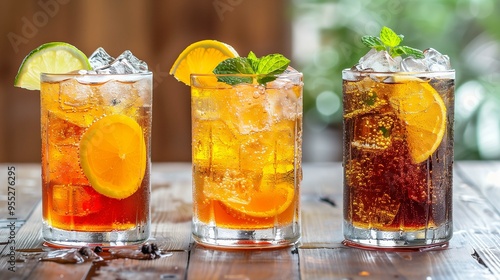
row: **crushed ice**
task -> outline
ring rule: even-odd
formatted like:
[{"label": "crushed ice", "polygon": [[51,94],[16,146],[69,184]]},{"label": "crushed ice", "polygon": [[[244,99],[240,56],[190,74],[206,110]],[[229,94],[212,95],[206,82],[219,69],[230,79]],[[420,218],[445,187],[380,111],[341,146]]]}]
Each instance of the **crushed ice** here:
[{"label": "crushed ice", "polygon": [[[89,61],[93,71],[98,74],[129,74],[148,73],[148,65],[143,61],[134,56],[131,51],[127,50],[125,51],[116,58],[114,58],[107,53],[101,46],[89,57]],[[88,73],[91,74],[92,70]]]},{"label": "crushed ice", "polygon": [[353,70],[363,71],[386,72],[420,72],[443,71],[452,70],[452,69],[449,57],[440,53],[434,49],[430,48],[423,51],[424,58],[418,59],[410,56],[403,59],[399,57],[392,58],[386,50],[378,51],[372,48],[366,55],[365,54],[353,68]]}]

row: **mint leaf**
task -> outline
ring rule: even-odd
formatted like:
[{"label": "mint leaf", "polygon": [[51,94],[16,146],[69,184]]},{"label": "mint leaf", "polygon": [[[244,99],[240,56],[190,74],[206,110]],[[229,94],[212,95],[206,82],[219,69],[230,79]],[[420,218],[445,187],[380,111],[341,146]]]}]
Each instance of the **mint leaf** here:
[{"label": "mint leaf", "polygon": [[399,46],[403,40],[405,36],[396,34],[393,30],[385,26],[384,25],[381,29],[379,37],[369,36],[363,36],[361,39],[365,45],[378,51],[386,50],[392,57],[403,56],[403,55],[412,56],[416,58],[424,58],[423,52],[417,49],[406,46]]},{"label": "mint leaf", "polygon": [[258,74],[280,74],[284,72],[288,66],[290,62],[290,60],[280,54],[270,54],[272,55],[268,55],[261,58],[257,68],[255,72]]},{"label": "mint leaf", "polygon": [[258,60],[258,57],[251,51],[250,51],[247,57],[249,59],[254,60]]},{"label": "mint leaf", "polygon": [[[230,58],[225,60],[220,63],[216,67],[213,71],[214,74],[254,74],[254,72],[250,60],[244,57],[236,57],[234,58]],[[241,83],[252,83],[252,79],[253,78],[249,77],[222,76],[218,77],[218,82],[223,82],[230,85],[235,85]]]},{"label": "mint leaf", "polygon": [[382,135],[386,138],[390,137],[391,133],[390,129],[385,128],[387,127],[381,126],[380,125],[379,129],[382,133]]},{"label": "mint leaf", "polygon": [[361,39],[362,43],[366,45],[367,47],[374,48],[383,47],[381,48],[385,49],[384,43],[377,37],[371,36],[363,36]]},{"label": "mint leaf", "polygon": [[[251,51],[246,58],[244,57],[229,58],[219,63],[213,71],[214,74],[258,74],[257,81],[260,85],[275,80],[276,76],[284,72],[287,68],[290,62],[290,60],[280,54],[272,54],[259,58]],[[223,76],[218,77],[218,81],[233,85],[241,83],[251,83],[253,82],[251,77],[228,77]]]},{"label": "mint leaf", "polygon": [[425,57],[422,51],[418,49],[413,48],[406,46],[402,46],[399,48],[401,48],[404,54],[414,56],[416,58],[423,58]]},{"label": "mint leaf", "polygon": [[389,54],[393,57],[401,56],[406,53],[405,52],[404,49],[400,46],[395,46],[397,47],[392,48],[389,50]]},{"label": "mint leaf", "polygon": [[249,60],[252,67],[252,69],[257,69],[258,67],[259,62],[259,58],[257,58],[257,57],[251,50],[247,57],[248,61]]},{"label": "mint leaf", "polygon": [[380,32],[380,39],[384,44],[385,45],[391,48],[394,47],[398,46],[401,42],[402,41],[402,37],[398,36],[393,30],[385,26],[383,26]]},{"label": "mint leaf", "polygon": [[264,75],[263,77],[259,77],[256,81],[260,84],[264,84],[268,82],[272,81],[276,79],[276,75],[283,73],[287,68],[290,62],[290,60],[280,54],[271,54],[260,58],[260,60],[257,69],[254,70],[256,74]]},{"label": "mint leaf", "polygon": [[374,91],[371,95],[367,95],[364,100],[364,103],[367,105],[372,106],[376,103],[377,99],[377,95]]}]

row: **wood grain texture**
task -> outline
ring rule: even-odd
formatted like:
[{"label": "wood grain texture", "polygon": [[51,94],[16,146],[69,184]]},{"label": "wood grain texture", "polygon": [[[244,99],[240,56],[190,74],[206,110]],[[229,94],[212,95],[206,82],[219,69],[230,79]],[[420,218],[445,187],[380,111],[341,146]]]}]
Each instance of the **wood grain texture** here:
[{"label": "wood grain texture", "polygon": [[[342,168],[340,163],[304,164],[304,178],[301,191],[301,206],[302,240],[298,246],[274,250],[216,250],[194,244],[191,235],[191,164],[153,163],[151,176],[152,188],[152,234],[150,242],[156,242],[168,256],[154,260],[113,259],[102,263],[64,264],[38,261],[43,242],[41,238],[41,208],[39,186],[35,183],[39,177],[39,165],[20,166],[20,187],[28,197],[23,197],[28,217],[16,232],[17,258],[16,273],[7,272],[7,252],[5,244],[0,244],[0,279],[225,279],[434,279],[500,279],[500,216],[493,202],[494,197],[483,188],[494,190],[500,182],[492,179],[500,170],[500,162],[458,162],[454,178],[454,235],[447,249],[422,252],[369,251],[345,247],[342,243]],[[0,232],[4,241],[5,227]],[[7,166],[0,164],[0,171]],[[2,219],[7,220],[4,212]]]},{"label": "wood grain texture", "polygon": [[114,259],[106,262],[103,264],[95,264],[89,270],[83,279],[111,279],[109,280],[118,279],[185,279],[186,271],[188,260],[188,252],[180,251],[178,252],[171,252],[168,256],[153,260]]},{"label": "wood grain texture", "polygon": [[191,178],[191,164],[184,163],[164,165],[152,163],[151,184],[152,191],[151,198],[151,237],[151,241],[156,243],[165,250],[183,250],[188,251],[191,243],[192,195]]},{"label": "wood grain texture", "polygon": [[473,161],[464,161],[456,164],[455,170],[465,182],[482,194],[487,201],[493,206],[497,213],[500,213],[500,161],[487,161],[483,162]]},{"label": "wood grain texture", "polygon": [[233,279],[237,280],[250,279],[299,279],[298,255],[293,253],[294,248],[287,248],[275,250],[213,250],[195,244],[191,250],[188,274],[188,279]]},{"label": "wood grain texture", "polygon": [[469,249],[465,247],[457,248],[452,244],[450,249],[440,251],[422,252],[400,252],[368,251],[351,248],[319,249],[307,249],[299,250],[301,279],[494,279],[490,271],[472,258]]},{"label": "wood grain texture", "polygon": [[41,169],[39,164],[24,164],[13,163],[9,164],[0,164],[0,182],[2,182],[2,188],[0,191],[0,222],[7,219],[11,215],[8,215],[7,201],[8,189],[7,190],[8,167],[14,167],[15,177],[15,217],[17,218],[17,222],[21,223],[25,221],[39,201],[41,196]]},{"label": "wood grain texture", "polygon": [[301,217],[302,229],[301,248],[335,248],[341,246],[341,242],[343,238],[341,225],[342,217],[342,187],[343,189],[342,169],[340,165],[334,165],[327,163],[310,163],[303,166],[303,181],[301,185]]},{"label": "wood grain texture", "polygon": [[463,163],[458,166],[456,174],[461,176],[459,180],[455,180],[454,189],[454,230],[455,236],[463,236],[467,243],[471,248],[471,255],[479,262],[495,275],[500,275],[500,213],[497,209],[500,197],[498,193],[494,195],[488,195],[486,189],[493,188],[500,192],[500,177],[496,180],[492,180],[492,174],[500,174],[500,165],[493,163],[483,163],[480,169],[478,164],[474,164],[470,163]]}]

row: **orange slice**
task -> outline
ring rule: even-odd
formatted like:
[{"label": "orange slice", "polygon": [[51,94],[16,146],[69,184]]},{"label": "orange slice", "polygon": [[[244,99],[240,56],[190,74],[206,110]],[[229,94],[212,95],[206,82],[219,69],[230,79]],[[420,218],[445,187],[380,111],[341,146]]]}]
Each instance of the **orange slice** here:
[{"label": "orange slice", "polygon": [[140,125],[133,119],[125,115],[111,115],[103,118],[92,124],[82,137],[80,144],[80,159],[82,168],[89,181],[94,189],[101,194],[111,198],[122,199],[129,197],[137,191],[144,177],[146,166],[146,149],[144,137]]},{"label": "orange slice", "polygon": [[244,194],[250,197],[246,202],[228,195],[224,195],[222,200],[220,200],[223,204],[231,209],[250,216],[264,218],[273,217],[282,213],[289,207],[293,200],[294,196],[294,190],[293,185],[285,183],[280,183],[273,188],[271,187],[257,191],[253,190],[251,194]]},{"label": "orange slice", "polygon": [[212,74],[212,72],[218,64],[228,58],[239,57],[238,53],[229,45],[215,40],[202,40],[189,45],[178,57],[171,68],[170,73],[172,75],[178,80],[189,86],[190,86],[190,74]]},{"label": "orange slice", "polygon": [[418,163],[422,162],[431,156],[439,146],[443,138],[446,128],[446,117],[447,109],[440,95],[431,85],[424,81],[411,79],[397,84],[393,84],[389,99],[390,104],[396,110],[397,116],[405,122],[407,133],[407,140],[414,163]]}]

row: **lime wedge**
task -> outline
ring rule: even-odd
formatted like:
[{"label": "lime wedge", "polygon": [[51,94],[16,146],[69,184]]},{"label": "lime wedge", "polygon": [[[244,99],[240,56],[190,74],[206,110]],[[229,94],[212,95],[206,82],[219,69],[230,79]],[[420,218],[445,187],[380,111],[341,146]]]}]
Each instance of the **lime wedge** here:
[{"label": "lime wedge", "polygon": [[66,73],[76,70],[90,70],[91,68],[88,59],[85,54],[70,44],[62,42],[49,42],[51,43],[46,43],[33,50],[26,56],[21,65],[15,78],[14,86],[24,88],[30,90],[40,90],[40,73],[51,73],[55,74]]}]

